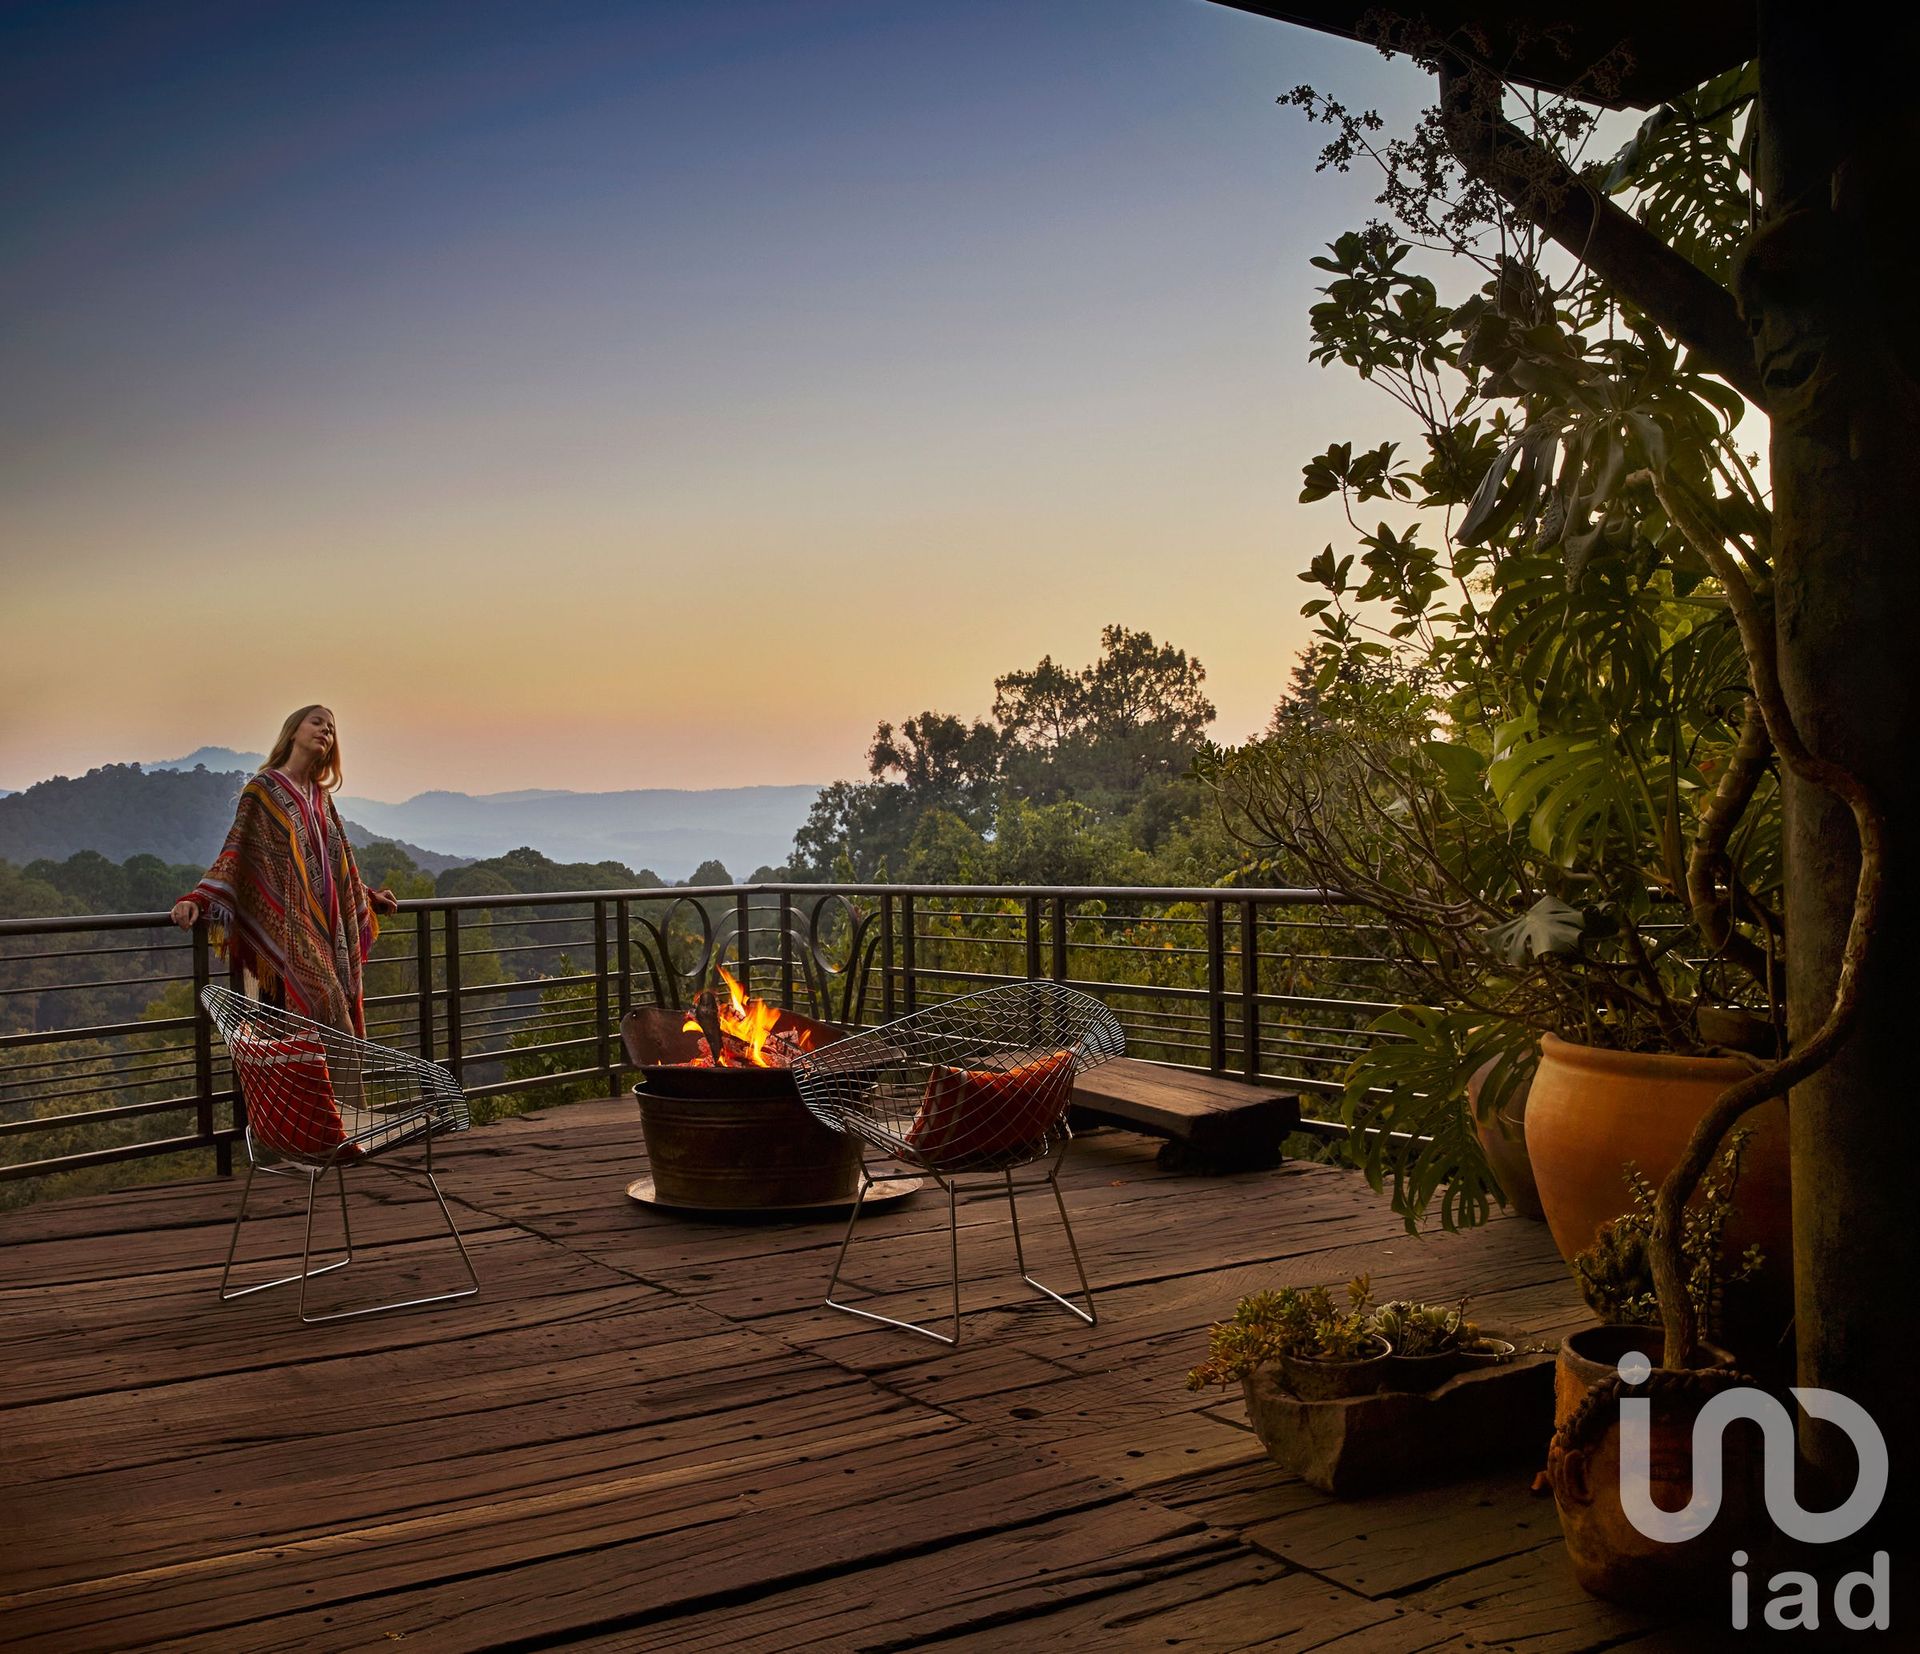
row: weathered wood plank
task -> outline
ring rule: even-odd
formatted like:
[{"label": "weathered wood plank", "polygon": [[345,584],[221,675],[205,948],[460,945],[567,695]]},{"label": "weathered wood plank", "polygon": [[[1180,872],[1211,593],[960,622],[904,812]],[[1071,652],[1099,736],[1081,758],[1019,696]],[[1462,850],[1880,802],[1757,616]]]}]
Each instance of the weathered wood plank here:
[{"label": "weathered wood plank", "polygon": [[[1063,1181],[1100,1302],[1097,1328],[1073,1322],[1018,1284],[1003,1200],[990,1194],[961,1209],[967,1342],[952,1352],[818,1308],[840,1225],[688,1224],[632,1205],[623,1190],[645,1168],[636,1110],[624,1098],[500,1122],[449,1142],[435,1160],[483,1275],[482,1296],[430,1311],[301,1329],[282,1293],[221,1307],[212,1298],[238,1182],[147,1187],[0,1217],[0,1642],[28,1647],[361,1648],[399,1638],[436,1650],[564,1640],[603,1647],[1161,1647],[1435,1651],[1489,1641],[1491,1606],[1548,1654],[1615,1625],[1569,1596],[1551,1505],[1524,1505],[1540,1532],[1516,1533],[1512,1488],[1481,1505],[1471,1488],[1335,1507],[1264,1460],[1237,1399],[1184,1391],[1209,1324],[1255,1287],[1372,1271],[1379,1291],[1475,1296],[1480,1319],[1551,1335],[1585,1317],[1543,1230],[1503,1220],[1470,1235],[1411,1238],[1354,1173],[1309,1164],[1212,1180],[1155,1170],[1151,1143],[1122,1131],[1076,1141]],[[904,1305],[935,1300],[945,1269],[945,1201],[925,1198],[862,1222],[853,1268]],[[435,1211],[399,1186],[354,1213],[372,1264],[418,1274],[443,1260]],[[1043,1279],[1068,1270],[1048,1200],[1037,1196],[1026,1238]],[[298,1241],[280,1189],[281,1216],[256,1233],[262,1263]]]},{"label": "weathered wood plank", "polygon": [[1579,1586],[1565,1557],[1547,1552],[1528,1551],[1458,1573],[1410,1595],[1405,1601],[1445,1623],[1465,1628],[1474,1627],[1516,1654],[1583,1654],[1586,1650],[1636,1644],[1629,1640],[1653,1626],[1652,1616],[1593,1598]]}]

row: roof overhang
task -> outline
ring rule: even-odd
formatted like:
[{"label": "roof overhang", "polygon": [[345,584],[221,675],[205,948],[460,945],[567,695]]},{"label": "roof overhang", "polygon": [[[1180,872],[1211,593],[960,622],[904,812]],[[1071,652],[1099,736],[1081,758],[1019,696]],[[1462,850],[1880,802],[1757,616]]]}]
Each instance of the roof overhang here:
[{"label": "roof overhang", "polygon": [[[1221,5],[1370,43],[1378,38],[1382,20],[1417,19],[1443,38],[1485,37],[1486,50],[1471,53],[1513,81],[1615,107],[1650,107],[1668,101],[1757,54],[1757,24],[1753,0],[1632,0],[1554,8],[1511,0],[1421,0],[1403,13],[1390,6],[1335,0],[1213,0]],[[1619,48],[1622,55],[1617,83],[1603,96],[1581,77]]]}]

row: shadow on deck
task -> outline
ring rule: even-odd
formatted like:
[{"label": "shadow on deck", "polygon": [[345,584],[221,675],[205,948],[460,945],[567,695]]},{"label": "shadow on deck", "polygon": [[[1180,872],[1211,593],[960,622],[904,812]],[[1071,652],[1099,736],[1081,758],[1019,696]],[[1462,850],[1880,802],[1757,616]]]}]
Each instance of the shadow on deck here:
[{"label": "shadow on deck", "polygon": [[[474,1647],[673,1649],[1118,1648],[1375,1650],[1681,1648],[1685,1642],[1583,1596],[1569,1576],[1551,1503],[1529,1498],[1525,1465],[1447,1487],[1336,1503],[1283,1474],[1259,1453],[1237,1399],[1184,1391],[1208,1324],[1254,1287],[1372,1271],[1381,1295],[1473,1296],[1480,1320],[1550,1336],[1586,1320],[1543,1227],[1507,1218],[1468,1235],[1412,1239],[1356,1175],[1308,1165],[1212,1180],[1161,1174],[1146,1139],[1104,1131],[1076,1143],[1065,1180],[1101,1321],[1084,1328],[1019,1287],[1003,1200],[963,1209],[968,1342],[954,1353],[816,1307],[841,1227],[692,1225],[637,1208],[623,1192],[644,1164],[632,1102],[611,1100],[500,1122],[451,1141],[442,1176],[482,1275],[482,1295],[450,1306],[304,1328],[284,1290],[221,1306],[214,1294],[239,1181],[168,1184],[32,1208],[0,1219],[5,1458],[0,1469],[0,1645],[55,1649]],[[391,1245],[322,1283],[329,1295],[452,1278],[430,1203],[389,1179],[361,1176],[355,1239]],[[925,1196],[862,1222],[854,1278],[931,1285],[944,1267],[944,1202]],[[1037,1209],[1029,1243],[1043,1277],[1066,1267],[1057,1229]],[[298,1251],[293,1189],[253,1245]],[[900,1293],[897,1307],[935,1308],[933,1294]]]}]

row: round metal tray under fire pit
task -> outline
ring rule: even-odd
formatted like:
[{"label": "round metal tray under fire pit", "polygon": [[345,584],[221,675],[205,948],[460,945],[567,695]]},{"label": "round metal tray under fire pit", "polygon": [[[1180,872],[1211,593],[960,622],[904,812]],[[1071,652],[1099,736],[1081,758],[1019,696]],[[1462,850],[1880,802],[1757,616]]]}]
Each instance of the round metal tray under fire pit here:
[{"label": "round metal tray under fire pit", "polygon": [[[843,1217],[853,1206],[853,1195],[798,1205],[744,1207],[686,1203],[661,1198],[652,1177],[642,1177],[628,1186],[627,1196],[638,1204],[677,1215],[712,1218],[735,1222],[832,1217]],[[876,1184],[861,1206],[862,1213],[884,1210],[909,1198],[929,1180],[915,1178]]]}]

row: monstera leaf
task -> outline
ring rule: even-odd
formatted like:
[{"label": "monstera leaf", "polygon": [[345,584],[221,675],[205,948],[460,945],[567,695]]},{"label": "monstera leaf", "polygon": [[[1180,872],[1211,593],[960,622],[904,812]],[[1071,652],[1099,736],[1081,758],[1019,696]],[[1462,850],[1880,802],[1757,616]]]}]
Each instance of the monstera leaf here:
[{"label": "monstera leaf", "polygon": [[1348,1152],[1376,1190],[1389,1193],[1392,1207],[1413,1233],[1434,1208],[1443,1227],[1450,1230],[1484,1222],[1502,1196],[1476,1132],[1467,1099],[1468,1080],[1477,1069],[1492,1061],[1505,1095],[1530,1073],[1537,1037],[1528,1026],[1468,1011],[1405,1004],[1378,1017],[1367,1030],[1375,1042],[1345,1074],[1342,1111],[1350,1130]]},{"label": "monstera leaf", "polygon": [[1536,850],[1564,866],[1573,866],[1584,854],[1600,856],[1610,835],[1633,833],[1638,798],[1609,737],[1596,733],[1526,733],[1527,723],[1519,720],[1501,730],[1503,750],[1490,765],[1487,779],[1509,823],[1527,822],[1528,840]]},{"label": "monstera leaf", "polygon": [[1541,898],[1523,915],[1488,932],[1487,939],[1513,963],[1523,964],[1532,959],[1547,956],[1570,957],[1578,955],[1581,939],[1589,932],[1587,918],[1583,912],[1549,895]]}]

